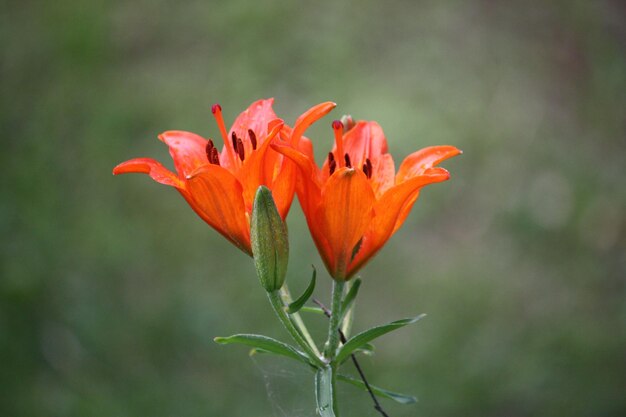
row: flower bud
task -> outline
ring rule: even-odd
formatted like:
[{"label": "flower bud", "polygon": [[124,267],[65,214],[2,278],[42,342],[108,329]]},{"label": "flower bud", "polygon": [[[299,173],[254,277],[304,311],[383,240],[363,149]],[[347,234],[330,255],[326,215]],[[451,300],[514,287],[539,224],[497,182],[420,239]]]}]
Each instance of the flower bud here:
[{"label": "flower bud", "polygon": [[272,292],[281,288],[284,282],[287,269],[289,250],[286,226],[279,215],[270,190],[264,186],[260,186],[256,193],[253,206],[251,224],[251,243],[256,271],[262,286],[267,292]]}]

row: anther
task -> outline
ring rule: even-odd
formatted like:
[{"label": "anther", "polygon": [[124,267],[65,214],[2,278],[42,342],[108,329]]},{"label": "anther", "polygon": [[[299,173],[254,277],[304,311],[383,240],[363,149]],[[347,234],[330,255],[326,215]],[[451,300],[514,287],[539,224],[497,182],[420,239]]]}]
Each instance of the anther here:
[{"label": "anther", "polygon": [[[373,171],[373,169],[371,161],[368,157],[366,160],[366,164],[364,166],[364,171],[369,179],[370,178],[371,178]],[[365,172],[365,168],[367,168],[367,172]]]},{"label": "anther", "polygon": [[330,175],[332,175],[334,172],[336,168],[336,162],[334,156],[332,152],[329,152],[328,157],[328,163]]},{"label": "anther", "polygon": [[257,139],[255,134],[253,130],[249,129],[248,128],[248,133],[249,137],[253,150],[256,150],[257,146]]},{"label": "anther", "polygon": [[214,147],[212,148],[211,148],[209,160],[211,164],[218,165],[219,167],[220,163],[219,158],[219,154],[217,150],[218,149]]},{"label": "anther", "polygon": [[242,162],[244,160],[245,156],[244,146],[242,140],[239,138],[237,138],[236,141],[236,150]]},{"label": "anther", "polygon": [[211,110],[213,114],[216,114],[217,112],[221,112],[221,110],[222,110],[220,105],[216,103],[217,104],[212,105]]},{"label": "anther", "polygon": [[345,161],[346,165],[346,167],[351,168],[352,168],[352,167],[349,155],[346,153],[344,156]]},{"label": "anther", "polygon": [[209,139],[205,148],[206,153],[208,161],[211,162],[211,154],[213,148],[214,150],[214,144],[212,140],[210,139]]},{"label": "anther", "polygon": [[233,131],[231,135],[232,145],[234,150],[237,152],[237,144],[238,138],[235,132]]}]

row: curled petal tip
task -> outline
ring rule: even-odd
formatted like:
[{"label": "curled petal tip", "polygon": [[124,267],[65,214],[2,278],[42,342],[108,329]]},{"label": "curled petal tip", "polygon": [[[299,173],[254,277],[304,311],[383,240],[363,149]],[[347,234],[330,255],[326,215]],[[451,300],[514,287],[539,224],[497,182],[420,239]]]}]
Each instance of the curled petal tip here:
[{"label": "curled petal tip", "polygon": [[449,171],[444,168],[440,167],[430,167],[432,168],[427,168],[423,173],[422,175],[434,178],[438,178],[444,181],[449,179],[450,175]]}]

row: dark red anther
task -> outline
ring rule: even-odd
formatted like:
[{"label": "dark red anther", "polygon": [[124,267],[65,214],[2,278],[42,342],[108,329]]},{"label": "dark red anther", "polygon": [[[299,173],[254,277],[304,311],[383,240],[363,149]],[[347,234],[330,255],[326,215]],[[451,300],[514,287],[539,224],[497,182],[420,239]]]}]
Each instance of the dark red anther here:
[{"label": "dark red anther", "polygon": [[334,172],[336,168],[336,162],[333,158],[333,160],[329,160],[329,173],[331,176]]},{"label": "dark red anther", "polygon": [[216,103],[217,104],[212,105],[211,110],[213,114],[216,114],[217,112],[221,112],[221,110],[222,110],[220,105]]},{"label": "dark red anther", "polygon": [[237,153],[242,161],[243,161],[245,157],[244,146],[242,140],[239,138],[237,138],[236,141],[236,149]]},{"label": "dark red anther", "polygon": [[345,161],[346,165],[346,167],[351,168],[352,168],[352,167],[349,155],[346,153],[344,156]]},{"label": "dark red anther", "polygon": [[253,130],[249,129],[248,128],[248,133],[249,137],[253,150],[256,150],[257,146],[257,139],[255,134]]},{"label": "dark red anther", "polygon": [[237,144],[238,138],[235,132],[233,131],[231,135],[232,145],[234,150],[237,152]]},{"label": "dark red anther", "polygon": [[363,165],[363,170],[366,175],[368,179],[372,177],[373,169],[372,164],[369,158],[366,159],[366,164]]},{"label": "dark red anther", "polygon": [[208,161],[211,162],[211,154],[213,148],[214,150],[214,144],[212,140],[210,139],[209,139],[205,148],[206,153]]},{"label": "dark red anther", "polygon": [[209,161],[211,164],[218,165],[219,167],[220,163],[219,158],[219,154],[217,150],[217,148],[213,147],[212,149],[211,147]]}]

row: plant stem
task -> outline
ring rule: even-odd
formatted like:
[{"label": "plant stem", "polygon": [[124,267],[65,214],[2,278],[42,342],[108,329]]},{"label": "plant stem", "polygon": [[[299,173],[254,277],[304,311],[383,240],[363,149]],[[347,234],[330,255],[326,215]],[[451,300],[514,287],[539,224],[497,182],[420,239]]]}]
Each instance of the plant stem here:
[{"label": "plant stem", "polygon": [[331,387],[333,399],[332,404],[334,413],[336,417],[339,417],[339,411],[336,393],[336,376],[338,364],[333,361],[339,344],[339,336],[341,312],[341,308],[343,293],[345,282],[333,280],[332,300],[331,307],[332,308],[329,323],[328,338],[325,350],[325,356],[330,363],[331,371]]},{"label": "plant stem", "polygon": [[[290,318],[314,352],[317,357],[321,356],[316,344],[309,332],[300,314],[297,312],[289,315]],[[285,303],[292,303],[292,298],[290,292],[286,283],[280,288],[280,293]]]},{"label": "plant stem", "polygon": [[331,363],[335,356],[337,348],[339,344],[339,336],[338,332],[340,324],[339,321],[341,314],[341,305],[343,290],[345,283],[344,281],[337,281],[333,280],[332,300],[331,307],[331,315],[329,323],[327,345],[325,351],[325,356]]},{"label": "plant stem", "polygon": [[286,312],[284,303],[278,291],[274,291],[272,292],[268,292],[268,298],[273,308],[279,319],[294,340],[306,353],[316,366],[327,366],[322,360],[313,350],[293,323]]},{"label": "plant stem", "polygon": [[[378,400],[370,386],[360,365],[355,355],[356,354],[350,354],[353,363],[359,374],[366,388],[374,403],[374,408],[384,417],[389,417],[380,404]],[[313,298],[313,302],[319,306],[322,310],[325,315],[329,318],[331,317],[331,311],[323,304],[317,299]],[[338,331],[342,344],[345,344],[347,342],[347,338],[340,328]]]},{"label": "plant stem", "polygon": [[[343,338],[348,337],[351,331],[353,321],[354,313],[356,302],[353,302],[349,308],[347,312],[344,313],[344,319],[341,325],[340,330],[340,337],[343,332]],[[348,293],[353,285],[354,285],[354,281],[348,281],[345,288],[345,292]],[[341,342],[345,344],[345,339]]]}]

